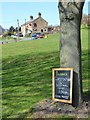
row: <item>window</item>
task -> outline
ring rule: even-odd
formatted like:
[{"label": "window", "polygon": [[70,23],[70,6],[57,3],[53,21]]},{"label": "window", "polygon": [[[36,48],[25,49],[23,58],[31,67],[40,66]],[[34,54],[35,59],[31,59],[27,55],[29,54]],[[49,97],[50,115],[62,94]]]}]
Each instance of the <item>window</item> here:
[{"label": "window", "polygon": [[37,25],[38,24],[34,23],[34,27],[37,27]]},{"label": "window", "polygon": [[41,32],[43,32],[43,29],[41,29]]},{"label": "window", "polygon": [[30,24],[29,24],[30,26],[32,25]]}]

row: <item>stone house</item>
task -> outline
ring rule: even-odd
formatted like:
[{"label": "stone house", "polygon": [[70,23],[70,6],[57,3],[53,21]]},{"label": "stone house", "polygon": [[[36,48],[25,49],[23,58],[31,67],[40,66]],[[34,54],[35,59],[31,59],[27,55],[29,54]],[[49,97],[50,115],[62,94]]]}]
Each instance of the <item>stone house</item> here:
[{"label": "stone house", "polygon": [[30,21],[26,22],[22,25],[21,26],[21,31],[24,36],[28,34],[39,32],[44,33],[48,32],[48,22],[42,18],[41,13],[38,13],[38,18],[34,19],[33,20],[33,16],[30,16]]}]

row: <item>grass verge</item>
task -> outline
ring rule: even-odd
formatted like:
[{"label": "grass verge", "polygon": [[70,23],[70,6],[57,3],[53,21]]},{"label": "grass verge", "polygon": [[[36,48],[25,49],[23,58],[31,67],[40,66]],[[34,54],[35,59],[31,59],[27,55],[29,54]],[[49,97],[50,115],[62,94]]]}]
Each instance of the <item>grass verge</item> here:
[{"label": "grass verge", "polygon": [[[3,61],[2,68],[3,66],[2,83],[3,91],[2,95],[3,101],[3,106],[2,110],[3,114],[3,118],[25,118],[25,115],[26,117],[28,113],[33,112],[33,105],[43,99],[50,98],[52,97],[52,77],[51,79],[52,73],[52,68],[56,68],[59,67],[59,34],[53,34],[48,37],[48,39],[43,39],[32,41],[26,41],[14,43],[6,44],[2,46],[3,50]],[[83,30],[82,32],[85,32],[86,37],[83,37],[82,41],[83,47],[82,56],[82,60],[83,70],[82,68],[83,76],[83,89],[85,94],[88,93],[88,73],[90,68],[88,68],[88,55],[87,35],[87,31]]]}]

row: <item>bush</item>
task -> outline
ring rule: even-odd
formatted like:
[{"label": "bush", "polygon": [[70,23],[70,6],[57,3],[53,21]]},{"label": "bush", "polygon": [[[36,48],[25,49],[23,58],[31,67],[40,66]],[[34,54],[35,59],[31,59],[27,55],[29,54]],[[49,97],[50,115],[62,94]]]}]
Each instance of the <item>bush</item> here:
[{"label": "bush", "polygon": [[25,37],[31,37],[31,33],[27,34],[26,33]]}]

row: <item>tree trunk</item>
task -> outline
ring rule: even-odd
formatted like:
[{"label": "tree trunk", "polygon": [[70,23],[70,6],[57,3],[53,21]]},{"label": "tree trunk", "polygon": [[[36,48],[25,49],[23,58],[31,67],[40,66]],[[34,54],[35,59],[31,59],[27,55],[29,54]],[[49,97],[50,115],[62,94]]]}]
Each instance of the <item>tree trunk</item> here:
[{"label": "tree trunk", "polygon": [[82,79],[81,62],[81,46],[80,29],[82,15],[82,11],[84,3],[85,2],[65,2],[65,0],[64,1],[63,3],[62,0],[60,0],[58,5],[60,18],[60,67],[69,67],[74,68],[74,72],[73,85],[73,106],[77,107],[81,105],[83,100],[82,99]]}]

